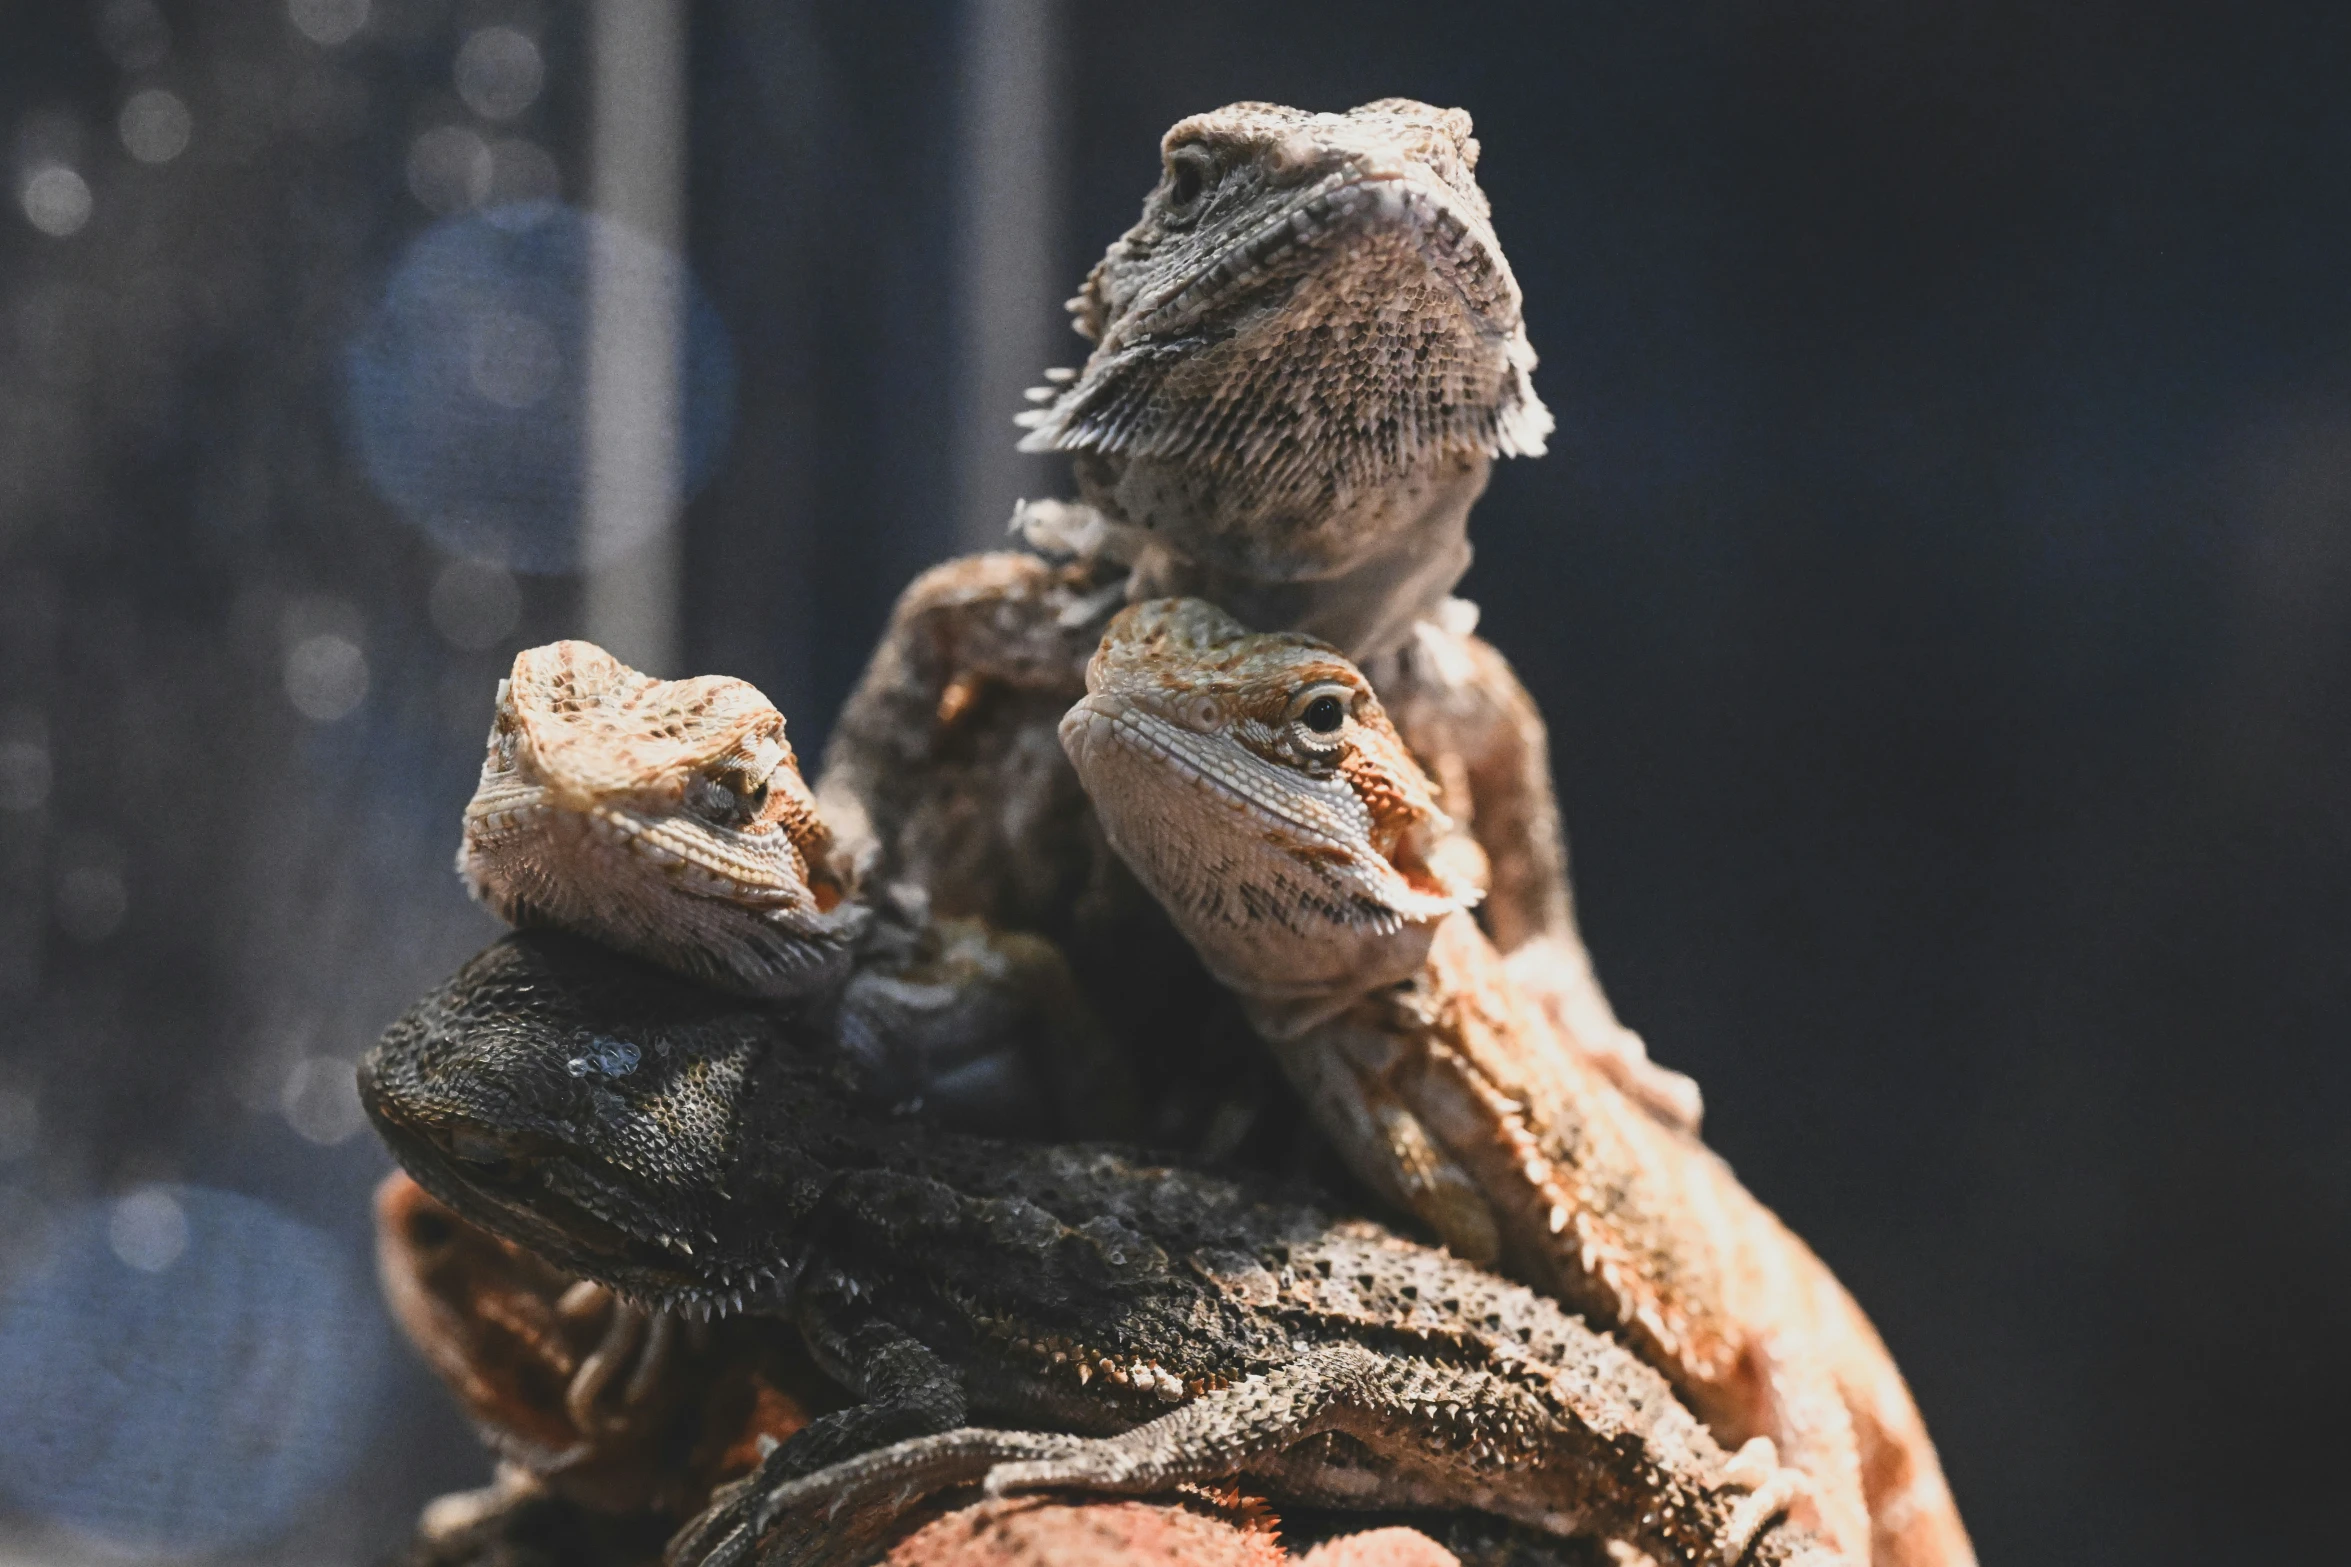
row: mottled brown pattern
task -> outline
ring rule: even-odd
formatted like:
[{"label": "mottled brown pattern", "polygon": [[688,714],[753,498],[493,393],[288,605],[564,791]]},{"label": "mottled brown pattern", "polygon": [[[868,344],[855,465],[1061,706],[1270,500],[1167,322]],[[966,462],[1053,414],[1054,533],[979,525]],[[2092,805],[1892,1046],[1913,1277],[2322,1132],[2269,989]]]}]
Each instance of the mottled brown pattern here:
[{"label": "mottled brown pattern", "polygon": [[[803,1341],[817,1365],[864,1401],[810,1423],[672,1544],[678,1562],[860,1561],[913,1505],[961,1488],[1153,1496],[1232,1478],[1304,1508],[1490,1514],[1547,1535],[1622,1538],[1666,1560],[1826,1565],[1829,1552],[1785,1516],[1792,1478],[1758,1448],[1728,1453],[1639,1358],[1547,1299],[1369,1223],[1337,1218],[1269,1183],[1234,1181],[1107,1147],[1023,1145],[959,1136],[860,1106],[829,1043],[772,1009],[746,1005],[550,933],[517,933],[496,944],[398,1022],[361,1066],[362,1102],[410,1173],[469,1218],[652,1307],[745,1313]],[[640,1169],[611,1158],[642,1104],[695,1094],[736,1154],[718,1176],[691,1162]],[[584,1032],[632,1045],[637,1066],[588,1085],[565,1066]],[[746,1075],[695,1071],[696,1064],[735,1057],[755,1063]],[[1020,1422],[1013,1429],[972,1426],[991,1413]]]},{"label": "mottled brown pattern", "polygon": [[1268,1109],[1244,1085],[1249,1060],[1219,1043],[1224,1006],[1189,950],[1107,849],[1052,731],[1083,690],[1083,663],[1121,603],[1176,592],[1210,600],[1258,630],[1296,629],[1326,638],[1364,664],[1403,737],[1462,827],[1452,867],[1398,866],[1430,890],[1483,855],[1492,886],[1480,916],[1546,1010],[1583,1051],[1660,1116],[1695,1125],[1697,1086],[1656,1066],[1610,1008],[1576,928],[1543,722],[1505,660],[1473,635],[1474,608],[1447,596],[1468,564],[1467,520],[1494,457],[1538,451],[1550,420],[1533,391],[1521,303],[1474,172],[1480,155],[1463,111],[1389,99],[1340,115],[1246,102],[1181,121],[1165,138],[1162,178],[1072,305],[1093,354],[1041,394],[1030,442],[1071,450],[1083,503],[1030,502],[1019,526],[1046,558],[1001,553],[948,562],[906,591],[829,744],[817,791],[850,860],[872,883],[923,887],[938,908],[1048,935],[1066,949],[1089,996],[1107,1015],[1138,991],[1161,999],[1130,1035],[1164,1142],[1209,1150],[1231,1146],[1230,1127],[1267,1125]]},{"label": "mottled brown pattern", "polygon": [[[497,1493],[549,1495],[609,1517],[646,1516],[674,1524],[705,1505],[714,1487],[749,1473],[759,1461],[761,1439],[781,1441],[843,1401],[792,1342],[744,1333],[742,1323],[690,1324],[649,1314],[477,1227],[396,1171],[377,1189],[376,1214],[379,1271],[394,1318],[503,1463]],[[441,1506],[442,1532],[480,1512],[479,1504]]]},{"label": "mottled brown pattern", "polygon": [[1071,306],[1077,327],[1097,345],[1082,371],[1067,375],[1030,417],[1029,448],[1076,452],[1082,497],[1113,519],[1167,538],[1178,555],[1274,581],[1319,575],[1369,554],[1415,513],[1383,504],[1407,478],[1498,455],[1539,454],[1552,422],[1527,379],[1536,359],[1525,334],[1520,296],[1473,173],[1480,153],[1467,112],[1390,98],[1338,115],[1245,102],[1180,121],[1162,141],[1164,175],[1137,224],[1111,247]]},{"label": "mottled brown pattern", "polygon": [[839,976],[866,921],[832,864],[832,842],[784,733],[784,719],[752,685],[722,676],[660,682],[629,668],[591,643],[568,641],[523,651],[500,688],[481,778],[466,811],[457,868],[473,894],[513,923],[553,923],[746,994],[780,998],[819,989]]},{"label": "mottled brown pattern", "polygon": [[[1369,779],[1381,802],[1405,799],[1426,814],[1429,785],[1401,786],[1392,732],[1368,705],[1330,736],[1294,736],[1290,749],[1264,743],[1264,718],[1332,682],[1328,652],[1291,637],[1252,635],[1206,605],[1145,604],[1115,621],[1062,732],[1110,837],[1219,974],[1243,993],[1253,1017],[1360,1175],[1426,1220],[1465,1256],[1496,1256],[1516,1275],[1621,1331],[1680,1386],[1728,1442],[1766,1435],[1811,1480],[1814,1506],[1833,1537],[1887,1567],[1945,1567],[1973,1559],[1915,1406],[1873,1329],[1825,1267],[1691,1135],[1639,1110],[1521,995],[1493,944],[1461,908],[1399,898],[1368,938],[1366,913],[1310,897],[1262,911],[1204,894],[1194,867],[1246,856],[1249,823],[1283,789],[1360,862],[1352,885],[1373,893],[1398,882],[1373,830],[1393,804],[1368,801],[1351,817],[1328,802],[1330,783]],[[1387,984],[1378,949],[1413,962],[1407,984]],[[1315,968],[1308,948],[1348,952],[1348,962]],[[1465,1186],[1485,1199],[1482,1214],[1462,1201]],[[1351,771],[1337,751],[1365,758]]]}]

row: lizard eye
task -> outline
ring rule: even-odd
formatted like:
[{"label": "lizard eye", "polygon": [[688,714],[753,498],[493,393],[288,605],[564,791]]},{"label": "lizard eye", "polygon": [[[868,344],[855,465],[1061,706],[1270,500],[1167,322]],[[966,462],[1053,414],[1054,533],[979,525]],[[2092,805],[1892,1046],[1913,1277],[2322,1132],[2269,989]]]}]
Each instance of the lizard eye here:
[{"label": "lizard eye", "polygon": [[1290,706],[1290,720],[1306,741],[1317,749],[1327,748],[1316,742],[1328,742],[1344,730],[1350,713],[1354,692],[1347,688],[1332,683],[1307,688],[1292,699]]},{"label": "lizard eye", "polygon": [[511,1149],[491,1138],[465,1128],[444,1132],[439,1139],[448,1154],[477,1175],[494,1179],[515,1176],[524,1168]]},{"label": "lizard eye", "polygon": [[1170,215],[1179,218],[1190,218],[1215,180],[1216,162],[1214,155],[1201,145],[1194,143],[1172,149],[1167,158],[1167,186]]},{"label": "lizard eye", "polygon": [[510,769],[515,765],[519,742],[518,725],[508,712],[501,709],[494,718],[488,746],[500,767]]},{"label": "lizard eye", "polygon": [[699,815],[718,826],[742,826],[756,818],[766,805],[770,791],[768,777],[738,766],[724,768],[702,777],[689,792],[688,804]]}]

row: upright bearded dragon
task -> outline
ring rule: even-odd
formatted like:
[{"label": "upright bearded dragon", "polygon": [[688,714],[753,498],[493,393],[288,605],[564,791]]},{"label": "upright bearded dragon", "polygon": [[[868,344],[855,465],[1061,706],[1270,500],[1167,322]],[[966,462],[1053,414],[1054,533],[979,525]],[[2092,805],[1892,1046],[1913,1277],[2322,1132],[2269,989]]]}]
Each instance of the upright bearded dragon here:
[{"label": "upright bearded dragon", "polygon": [[[1477,1509],[1547,1532],[1620,1538],[1666,1562],[1821,1563],[1829,1555],[1784,1517],[1790,1479],[1760,1444],[1728,1455],[1648,1365],[1546,1299],[1367,1223],[1339,1220],[1278,1191],[1146,1162],[1111,1148],[994,1143],[876,1112],[829,1041],[784,1013],[732,999],[554,932],[505,937],[396,1022],[359,1068],[362,1102],[399,1159],[427,1190],[472,1221],[647,1307],[777,1317],[860,1403],[813,1419],[671,1546],[673,1563],[850,1560],[921,1497],[960,1485],[1144,1495],[1245,1473],[1280,1497],[1333,1507]],[[972,1413],[1007,1415],[1033,1429],[968,1429]]]},{"label": "upright bearded dragon", "polygon": [[[1082,503],[1027,506],[1021,526],[1048,556],[995,553],[946,563],[909,587],[833,735],[816,791],[844,853],[872,882],[920,884],[938,909],[1061,941],[1095,1001],[1147,987],[1163,998],[1137,1051],[1142,1067],[1191,1057],[1215,998],[1189,954],[1103,846],[1053,734],[1107,618],[1125,600],[1178,592],[1209,598],[1257,628],[1301,628],[1339,643],[1371,673],[1408,744],[1434,774],[1490,863],[1487,928],[1577,1048],[1664,1118],[1695,1125],[1699,1096],[1689,1079],[1653,1066],[1602,996],[1574,922],[1542,719],[1504,659],[1471,633],[1475,610],[1448,595],[1470,561],[1466,521],[1496,456],[1540,453],[1552,419],[1532,389],[1521,296],[1474,173],[1480,150],[1465,111],[1388,98],[1340,115],[1243,102],[1178,122],[1163,139],[1161,180],[1070,304],[1076,328],[1096,346],[1081,371],[1054,373],[1024,446],[1071,453]],[[1183,1084],[1152,1084],[1183,1141]]]},{"label": "upright bearded dragon", "polygon": [[1626,1336],[1675,1381],[1727,1441],[1763,1436],[1810,1479],[1819,1515],[1834,1539],[1886,1567],[1949,1567],[1974,1560],[1918,1412],[1876,1332],[1829,1271],[1692,1136],[1639,1112],[1577,1053],[1560,1046],[1466,910],[1477,894],[1435,795],[1360,671],[1328,644],[1297,634],[1250,634],[1228,614],[1195,599],[1133,605],[1114,620],[1060,733],[1112,842],[1247,1010],[1356,1172],[1473,1259],[1490,1260]]}]

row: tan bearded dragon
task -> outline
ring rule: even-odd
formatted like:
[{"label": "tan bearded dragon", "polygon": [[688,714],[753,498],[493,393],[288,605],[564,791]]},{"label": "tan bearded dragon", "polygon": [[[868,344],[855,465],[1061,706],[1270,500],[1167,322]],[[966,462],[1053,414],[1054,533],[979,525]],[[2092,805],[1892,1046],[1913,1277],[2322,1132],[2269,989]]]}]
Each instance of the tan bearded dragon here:
[{"label": "tan bearded dragon", "polygon": [[[1471,634],[1475,609],[1448,596],[1470,561],[1466,522],[1496,456],[1539,454],[1552,419],[1533,390],[1521,296],[1474,173],[1480,152],[1465,111],[1388,98],[1339,115],[1243,102],[1178,122],[1163,139],[1161,180],[1070,304],[1076,329],[1096,346],[1081,370],[1054,372],[1024,446],[1071,453],[1081,503],[1031,503],[1019,525],[1043,554],[987,554],[938,566],[909,587],[831,739],[817,793],[845,856],[870,885],[920,885],[939,912],[1042,933],[1062,944],[1098,1007],[1145,987],[1163,998],[1135,1049],[1142,1069],[1194,1057],[1216,999],[1193,958],[1104,847],[1053,734],[1108,616],[1127,599],[1178,592],[1209,598],[1255,627],[1302,629],[1335,641],[1370,672],[1401,732],[1487,855],[1492,882],[1481,913],[1494,940],[1579,1050],[1663,1118],[1695,1126],[1700,1102],[1690,1079],[1654,1066],[1601,994],[1574,921],[1544,728],[1534,704],[1497,651]],[[1180,1107],[1186,1084],[1152,1082],[1169,1141],[1195,1143]]]},{"label": "tan bearded dragon", "polygon": [[1769,1436],[1783,1460],[1808,1476],[1821,1523],[1847,1550],[1887,1567],[1949,1567],[1974,1559],[1917,1410],[1876,1332],[1826,1268],[1693,1137],[1640,1112],[1577,1052],[1562,1047],[1466,910],[1478,894],[1470,856],[1362,673],[1329,645],[1297,634],[1253,634],[1210,604],[1164,599],[1131,607],[1113,622],[1060,732],[1111,841],[1229,987],[1357,1173],[1470,1259],[1493,1262],[1620,1332],[1674,1380],[1727,1443]]},{"label": "tan bearded dragon", "polygon": [[500,686],[480,780],[465,813],[457,870],[474,896],[514,924],[565,929],[740,995],[819,1010],[873,1097],[923,1108],[932,1118],[1008,1135],[1125,1135],[1134,1125],[1133,1089],[1125,1059],[1107,1040],[1050,942],[969,919],[928,919],[917,901],[868,905],[833,868],[830,835],[798,770],[781,714],[747,681],[713,676],[662,682],[629,668],[593,644],[570,640],[523,651]]}]

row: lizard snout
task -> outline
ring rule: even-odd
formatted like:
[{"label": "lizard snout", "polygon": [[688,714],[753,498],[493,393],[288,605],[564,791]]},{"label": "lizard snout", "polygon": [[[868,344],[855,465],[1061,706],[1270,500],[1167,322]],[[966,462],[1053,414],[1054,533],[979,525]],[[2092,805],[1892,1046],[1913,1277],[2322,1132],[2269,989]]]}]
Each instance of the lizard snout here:
[{"label": "lizard snout", "polygon": [[1106,691],[1091,692],[1071,707],[1060,721],[1058,732],[1061,745],[1073,764],[1084,774],[1095,745],[1112,743],[1111,730],[1130,707],[1123,698]]}]

